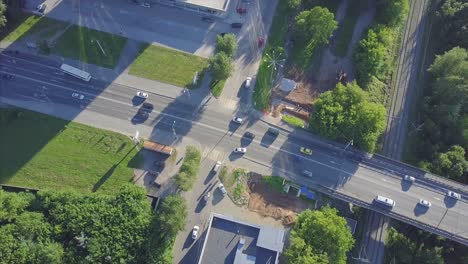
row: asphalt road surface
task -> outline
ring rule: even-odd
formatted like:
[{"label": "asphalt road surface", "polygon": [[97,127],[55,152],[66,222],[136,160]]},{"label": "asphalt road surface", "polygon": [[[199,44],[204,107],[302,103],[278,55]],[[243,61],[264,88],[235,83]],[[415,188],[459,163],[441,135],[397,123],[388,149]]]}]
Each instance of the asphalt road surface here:
[{"label": "asphalt road surface", "polygon": [[[322,140],[304,131],[289,133],[283,130],[277,138],[265,133],[270,126],[252,113],[243,113],[245,121],[241,126],[229,122],[234,115],[233,111],[226,109],[215,100],[208,97],[202,103],[201,107],[184,105],[182,100],[168,98],[151,94],[145,102],[153,105],[151,112],[140,118],[138,112],[143,103],[135,98],[136,89],[93,80],[88,83],[62,74],[50,65],[43,65],[39,58],[33,64],[30,59],[7,60],[2,55],[0,69],[1,74],[8,73],[14,76],[13,80],[1,80],[0,96],[3,102],[69,119],[131,134],[138,128],[142,137],[157,138],[161,134],[171,134],[172,126],[177,135],[174,141],[185,137],[201,143],[204,153],[216,153],[216,159],[223,159],[227,162],[256,171],[270,170],[273,175],[278,175],[312,187],[361,206],[365,206],[422,228],[468,244],[468,213],[467,192],[463,192],[463,199],[458,201],[445,197],[446,187],[433,181],[426,180],[424,173],[415,168],[380,157],[362,160],[361,155],[349,149],[343,152],[343,146]],[[397,206],[391,211],[372,205],[375,195],[383,195],[395,200]],[[416,175],[417,181],[412,185],[402,182],[402,176],[409,173]],[[421,197],[432,202],[432,207],[427,210],[416,204]],[[247,153],[243,155],[233,154],[232,149],[242,145],[247,147]],[[301,146],[309,147],[314,151],[310,157],[299,152]],[[243,136],[247,130],[257,135],[254,140],[248,141]],[[304,168],[315,173],[311,179],[300,175]],[[78,100],[70,97],[74,91],[84,95],[86,99]]]}]

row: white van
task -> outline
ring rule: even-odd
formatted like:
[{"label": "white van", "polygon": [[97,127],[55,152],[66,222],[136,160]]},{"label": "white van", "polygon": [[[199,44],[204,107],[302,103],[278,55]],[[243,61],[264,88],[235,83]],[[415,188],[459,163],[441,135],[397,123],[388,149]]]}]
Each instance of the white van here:
[{"label": "white van", "polygon": [[378,195],[374,200],[375,202],[386,206],[391,207],[393,208],[395,205],[395,201],[389,198],[382,196]]}]

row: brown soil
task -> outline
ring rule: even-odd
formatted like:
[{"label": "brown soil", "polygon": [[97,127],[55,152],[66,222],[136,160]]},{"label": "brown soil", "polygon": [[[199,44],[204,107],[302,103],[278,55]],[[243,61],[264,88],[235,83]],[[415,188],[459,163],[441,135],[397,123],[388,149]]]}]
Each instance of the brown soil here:
[{"label": "brown soil", "polygon": [[274,190],[269,186],[265,184],[261,181],[261,176],[252,176],[249,185],[250,197],[248,205],[249,210],[254,211],[263,216],[268,216],[277,219],[283,219],[283,221],[286,225],[294,222],[295,216],[298,213],[312,206],[309,204],[294,196],[283,193],[280,193]]}]

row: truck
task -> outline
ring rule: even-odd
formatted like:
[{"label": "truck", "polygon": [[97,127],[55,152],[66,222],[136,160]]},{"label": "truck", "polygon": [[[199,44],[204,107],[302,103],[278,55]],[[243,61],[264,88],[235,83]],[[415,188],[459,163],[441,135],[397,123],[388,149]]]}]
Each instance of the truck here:
[{"label": "truck", "polygon": [[162,144],[149,140],[145,140],[143,146],[143,148],[148,150],[153,151],[160,153],[165,154],[170,156],[173,152],[173,148],[169,146]]}]

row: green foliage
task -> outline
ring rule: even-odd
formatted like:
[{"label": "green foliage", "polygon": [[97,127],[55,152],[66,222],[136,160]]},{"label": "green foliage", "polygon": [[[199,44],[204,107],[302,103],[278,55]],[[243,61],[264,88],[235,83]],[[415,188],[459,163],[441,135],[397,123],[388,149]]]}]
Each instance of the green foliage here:
[{"label": "green foliage", "polygon": [[378,2],[377,8],[377,12],[376,17],[380,23],[390,26],[395,26],[401,23],[405,17],[409,9],[409,0],[384,0]]},{"label": "green foliage", "polygon": [[304,121],[301,119],[297,117],[290,115],[282,115],[282,120],[287,123],[295,127],[302,128],[304,128]]},{"label": "green foliage", "polygon": [[300,5],[301,4],[301,0],[287,0],[288,8],[292,10],[296,10]]},{"label": "green foliage", "polygon": [[468,171],[468,163],[465,158],[465,151],[463,147],[457,145],[453,145],[448,151],[444,153],[439,153],[432,163],[432,171],[440,175],[456,180],[462,180],[462,176]]},{"label": "green foliage", "polygon": [[228,56],[232,58],[235,54],[237,49],[237,40],[235,35],[231,33],[227,34],[223,35],[225,36],[218,35],[216,39],[216,53],[223,52]]},{"label": "green foliage", "polygon": [[218,80],[222,80],[226,79],[231,75],[233,68],[232,64],[231,63],[231,59],[226,53],[222,52],[218,52],[211,58],[210,59],[210,65],[212,73],[214,79]]},{"label": "green foliage", "polygon": [[418,245],[414,242],[401,233],[397,232],[394,228],[390,228],[388,235],[386,244],[387,248],[385,256],[385,263],[400,263],[405,264],[416,263],[439,264],[443,264],[444,262],[441,254],[442,252],[442,247],[424,247],[423,243]]},{"label": "green foliage", "polygon": [[175,180],[176,184],[179,185],[179,188],[184,191],[187,191],[191,189],[196,178],[198,174],[201,158],[201,154],[199,150],[193,146],[188,146],[186,149],[186,154],[183,162],[181,166],[178,174],[176,175]]},{"label": "green foliage", "polygon": [[354,145],[368,152],[373,152],[378,138],[384,130],[386,122],[385,119],[386,115],[386,111],[383,105],[370,102],[367,93],[362,90],[354,81],[346,86],[339,83],[335,89],[321,94],[315,104],[315,111],[312,116],[309,127],[322,136],[345,143],[353,139]]},{"label": "green foliage", "polygon": [[468,3],[463,0],[445,0],[440,8],[435,31],[437,35],[433,38],[437,40],[440,52],[445,51],[457,46],[468,49],[468,33],[466,29],[466,26],[468,22]]},{"label": "green foliage", "polygon": [[291,233],[290,246],[284,253],[288,263],[331,263],[342,264],[346,263],[346,253],[353,247],[354,241],[350,230],[345,219],[337,214],[337,210],[329,207],[325,207],[318,211],[307,210],[298,215],[298,217]]},{"label": "green foliage", "polygon": [[262,179],[262,181],[268,185],[273,189],[278,192],[284,192],[283,189],[283,183],[284,179],[282,177],[278,176],[263,176]]},{"label": "green foliage", "polygon": [[72,192],[65,192],[49,191],[39,192],[36,196],[26,193],[6,193],[0,189],[0,215],[9,214],[8,221],[0,220],[0,234],[2,263],[122,263],[145,263],[147,255],[147,243],[152,212],[143,189],[132,185],[123,185],[120,191],[112,196],[96,193],[89,195],[84,195]]},{"label": "green foliage", "polygon": [[300,46],[302,51],[300,56],[295,56],[295,62],[304,69],[308,67],[311,58],[316,48],[323,44],[327,44],[329,39],[338,25],[334,19],[334,15],[326,8],[317,6],[309,10],[303,11],[296,16],[295,21],[295,38],[296,36],[295,46]]},{"label": "green foliage", "polygon": [[212,80],[210,84],[210,88],[213,95],[217,98],[220,96],[224,88],[226,81],[227,80]]},{"label": "green foliage", "polygon": [[356,68],[356,78],[358,82],[362,87],[366,87],[374,76],[380,80],[385,80],[391,70],[392,62],[391,51],[387,48],[393,46],[394,38],[391,31],[387,28],[380,26],[368,29],[367,35],[360,41],[354,53],[353,58]]}]

